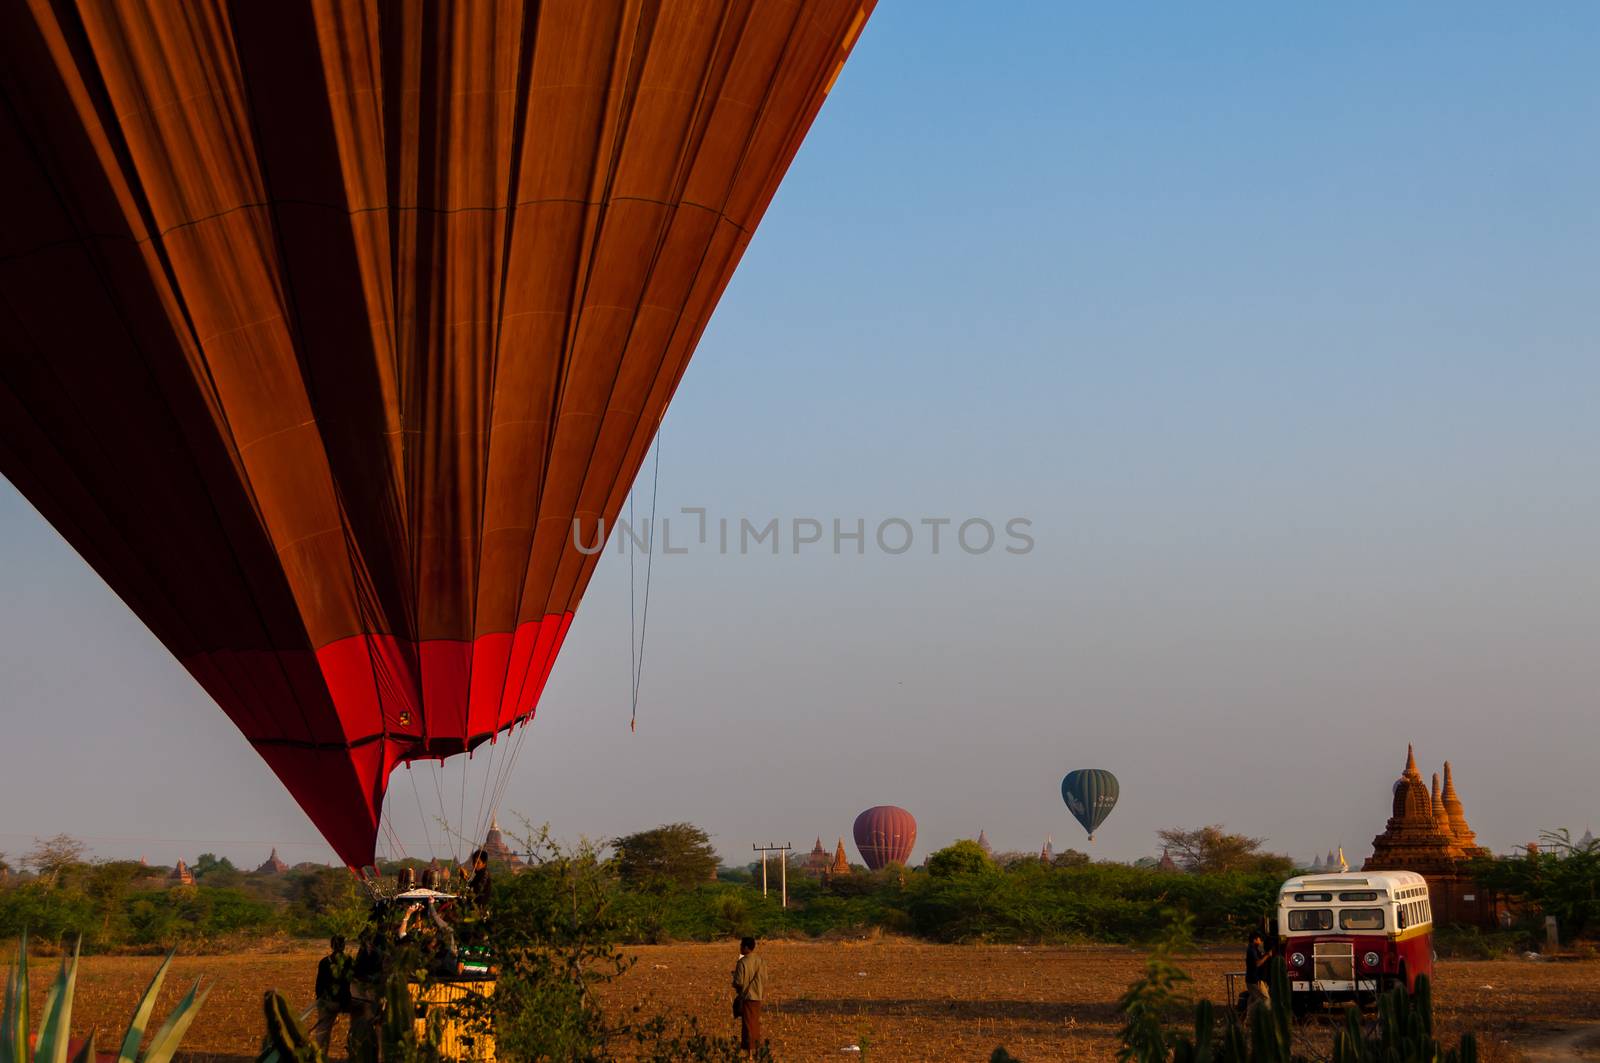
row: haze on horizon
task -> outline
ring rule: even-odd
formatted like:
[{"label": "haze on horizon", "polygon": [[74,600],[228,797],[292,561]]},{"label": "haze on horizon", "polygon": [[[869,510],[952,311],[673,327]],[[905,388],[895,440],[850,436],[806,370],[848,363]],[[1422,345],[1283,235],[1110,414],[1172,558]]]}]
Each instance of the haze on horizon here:
[{"label": "haze on horizon", "polygon": [[[1599,829],[1600,646],[1600,298],[1600,82],[1593,73],[1600,9],[1571,3],[1514,12],[1486,4],[1401,8],[1095,9],[1019,2],[970,18],[970,8],[880,5],[713,318],[662,430],[658,507],[684,545],[696,518],[781,522],[783,551],[722,554],[711,544],[655,558],[637,732],[629,733],[629,558],[608,551],[586,596],[501,804],[501,825],[549,822],[556,836],[604,838],[682,819],[709,829],[727,863],[744,863],[755,841],[833,844],[863,807],[900,803],[919,819],[917,858],[983,828],[997,849],[1086,848],[1056,789],[1069,768],[1103,766],[1120,776],[1123,797],[1091,851],[1118,860],[1154,854],[1158,828],[1222,823],[1302,858],[1342,845],[1354,864],[1370,850],[1410,740],[1425,776],[1449,758],[1479,840],[1504,852],[1550,828]],[[100,855],[170,861],[211,850],[253,868],[273,845],[291,862],[333,856],[257,755],[175,661],[15,491],[0,480],[0,692],[7,756],[0,796],[0,850],[14,860],[39,836],[73,833]],[[963,519],[1027,520],[1031,551],[966,554],[947,538]],[[403,769],[390,787],[394,824],[408,851],[424,855],[437,828],[419,816]],[[895,517],[919,535],[905,555],[884,553],[871,532]],[[865,553],[831,551],[833,520],[867,527]],[[793,519],[819,520],[825,542],[793,554]],[[941,553],[929,551],[924,518],[952,518]],[[648,461],[638,504],[652,500]]]}]

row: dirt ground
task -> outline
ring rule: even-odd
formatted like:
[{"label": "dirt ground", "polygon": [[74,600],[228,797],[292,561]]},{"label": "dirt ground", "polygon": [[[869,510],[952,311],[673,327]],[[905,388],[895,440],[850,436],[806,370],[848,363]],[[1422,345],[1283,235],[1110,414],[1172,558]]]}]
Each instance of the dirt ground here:
[{"label": "dirt ground", "polygon": [[[1114,1001],[1143,967],[1140,952],[1122,948],[979,946],[941,946],[894,940],[863,942],[763,942],[770,979],[766,1025],[777,1059],[863,1058],[848,1047],[860,1046],[869,1060],[983,1061],[999,1043],[1023,1060],[1112,1060],[1118,1019]],[[1520,1063],[1585,1020],[1600,1018],[1600,964],[1509,961],[1441,961],[1436,974],[1437,1017],[1444,1032],[1478,1029],[1487,1063]],[[249,1058],[260,1040],[262,991],[277,987],[295,1004],[309,1001],[317,953],[310,951],[211,957],[178,957],[157,1014],[162,1016],[198,976],[215,986],[185,1043],[188,1059]],[[635,948],[636,966],[606,994],[620,1008],[642,1002],[648,1012],[698,1018],[703,1028],[733,1032],[727,984],[736,949],[728,943]],[[144,957],[91,957],[82,961],[75,1008],[75,1033],[96,1029],[104,1041],[118,1036],[159,959]],[[1239,966],[1233,950],[1195,955],[1185,962],[1198,993],[1222,1000],[1224,972]],[[34,961],[36,1012],[55,961]],[[1308,1047],[1325,1054],[1327,1032],[1314,1029]]]}]

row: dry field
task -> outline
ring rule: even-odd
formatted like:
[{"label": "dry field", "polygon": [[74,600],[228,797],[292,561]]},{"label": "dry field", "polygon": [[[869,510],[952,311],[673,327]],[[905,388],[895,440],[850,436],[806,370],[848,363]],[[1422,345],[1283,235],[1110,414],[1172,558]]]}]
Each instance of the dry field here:
[{"label": "dry field", "polygon": [[[761,946],[768,958],[771,983],[767,1025],[777,1059],[860,1058],[845,1047],[862,1044],[872,1060],[982,1061],[1001,1042],[1023,1060],[1112,1060],[1117,1022],[1114,1000],[1141,969],[1141,955],[1123,948],[966,947],[883,940],[867,942],[766,942]],[[1471,1025],[1484,1033],[1490,1062],[1517,1059],[1576,1022],[1600,1020],[1600,963],[1472,962],[1442,962],[1437,973],[1438,1013],[1446,1030]],[[294,1003],[308,1001],[317,953],[305,952],[178,958],[159,1015],[199,976],[216,985],[186,1044],[192,1059],[251,1056],[261,1032],[260,997],[265,988],[280,988]],[[639,962],[607,995],[616,1006],[643,1003],[648,1011],[697,1017],[705,1028],[732,1031],[726,984],[736,950],[729,944],[684,944],[632,949]],[[115,1036],[158,962],[154,958],[94,957],[82,961],[74,1026]],[[1221,1000],[1223,972],[1238,967],[1233,950],[1194,956],[1186,962],[1198,991]],[[35,1009],[53,960],[37,960]],[[1318,1030],[1315,1047],[1325,1051],[1326,1035]]]}]

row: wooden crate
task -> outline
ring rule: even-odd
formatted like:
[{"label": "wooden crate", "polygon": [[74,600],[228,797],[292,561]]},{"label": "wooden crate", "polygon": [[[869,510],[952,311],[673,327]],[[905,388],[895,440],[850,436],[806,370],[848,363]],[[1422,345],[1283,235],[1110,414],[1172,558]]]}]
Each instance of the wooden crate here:
[{"label": "wooden crate", "polygon": [[410,990],[416,1013],[416,1030],[419,1040],[426,1038],[431,1016],[438,1025],[440,1053],[447,1059],[493,1062],[495,1058],[494,1036],[471,1029],[458,1015],[456,1005],[470,997],[488,998],[494,994],[495,982],[490,980],[436,982],[428,985],[412,984]]}]

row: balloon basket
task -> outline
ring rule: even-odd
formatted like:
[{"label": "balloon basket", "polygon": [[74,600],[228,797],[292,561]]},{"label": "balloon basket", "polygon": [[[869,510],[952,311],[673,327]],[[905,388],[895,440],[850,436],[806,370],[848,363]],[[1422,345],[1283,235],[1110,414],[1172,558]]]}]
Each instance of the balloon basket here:
[{"label": "balloon basket", "polygon": [[471,1021],[472,1014],[482,1009],[478,1006],[463,1009],[463,1003],[474,997],[487,1001],[493,995],[496,983],[492,980],[466,980],[411,984],[409,988],[415,1012],[416,1033],[420,1043],[432,1034],[443,1059],[493,1062],[496,1058],[493,1032],[485,1032]]}]

